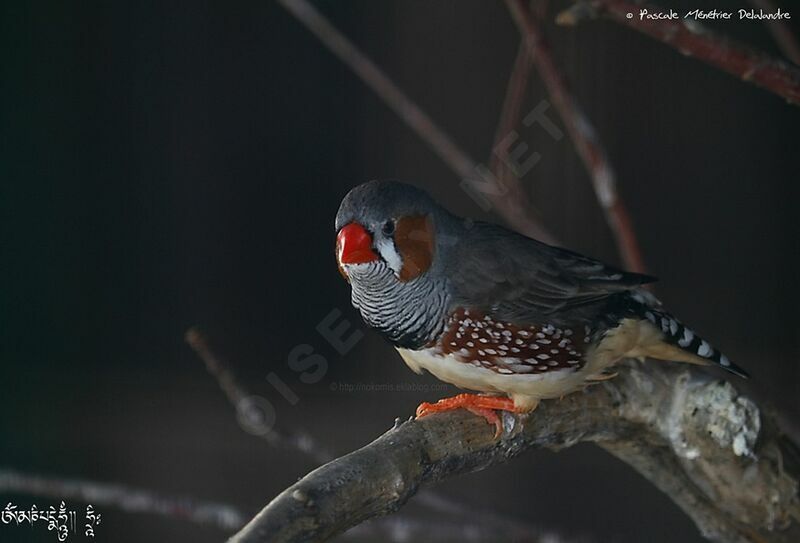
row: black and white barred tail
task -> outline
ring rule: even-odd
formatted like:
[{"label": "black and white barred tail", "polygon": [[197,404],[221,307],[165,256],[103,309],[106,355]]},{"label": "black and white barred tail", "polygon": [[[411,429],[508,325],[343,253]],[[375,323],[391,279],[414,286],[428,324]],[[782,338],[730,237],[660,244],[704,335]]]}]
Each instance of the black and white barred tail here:
[{"label": "black and white barred tail", "polygon": [[732,373],[744,378],[750,377],[746,371],[734,364],[720,351],[676,318],[659,307],[660,303],[649,293],[639,291],[632,293],[631,297],[637,305],[636,312],[650,322],[664,334],[663,341],[696,358],[696,362],[714,364]]}]

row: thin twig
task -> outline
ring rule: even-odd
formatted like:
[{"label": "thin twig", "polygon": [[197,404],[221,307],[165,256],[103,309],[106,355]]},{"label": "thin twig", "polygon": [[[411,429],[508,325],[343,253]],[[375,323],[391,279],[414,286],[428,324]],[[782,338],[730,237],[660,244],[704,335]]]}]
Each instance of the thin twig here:
[{"label": "thin twig", "polygon": [[516,55],[507,87],[504,101],[495,135],[492,154],[490,158],[490,167],[495,176],[503,183],[507,183],[507,178],[515,174],[507,165],[508,149],[501,145],[502,140],[510,134],[519,120],[531,69],[529,57],[529,49],[521,43]]},{"label": "thin twig", "polygon": [[696,21],[651,20],[639,16],[640,10],[646,9],[649,13],[668,12],[652,4],[636,3],[626,0],[580,0],[574,6],[560,13],[556,19],[559,24],[572,25],[582,20],[603,16],[615,22],[633,29],[674,48],[686,56],[693,57],[743,80],[754,84],[784,98],[789,104],[800,105],[800,68],[772,57],[735,41],[713,33]]},{"label": "thin twig", "polygon": [[[531,69],[528,48],[521,44],[515,58],[499,120],[489,161],[491,172],[502,186],[509,188],[510,192],[509,197],[519,198],[526,202],[527,213],[536,217],[537,223],[541,223],[538,214],[528,202],[528,198],[523,189],[520,177],[509,165],[509,148],[502,143],[508,136],[514,132],[514,128],[519,120]],[[539,232],[531,235],[552,245],[558,242],[549,232]]]},{"label": "thin twig", "polygon": [[[763,22],[772,35],[774,40],[784,56],[795,64],[800,66],[800,44],[790,27],[783,20],[769,19]],[[770,0],[749,0],[752,5],[757,8],[769,13],[776,13],[776,5]]]},{"label": "thin twig", "polygon": [[590,176],[596,196],[616,241],[617,246],[626,268],[638,272],[644,272],[645,268],[630,216],[618,193],[615,175],[605,151],[594,128],[589,119],[583,112],[569,89],[561,72],[556,65],[538,22],[529,9],[525,0],[506,0],[507,5],[529,51],[530,59],[535,63],[545,85],[565,125],[574,145]]},{"label": "thin twig", "polygon": [[185,335],[185,340],[203,362],[209,372],[216,380],[230,402],[236,410],[238,416],[249,430],[260,428],[263,430],[249,432],[265,440],[273,446],[279,448],[297,451],[307,455],[321,464],[331,460],[334,456],[307,432],[300,430],[291,430],[274,426],[266,427],[257,403],[253,402],[254,396],[241,385],[232,371],[228,369],[228,364],[211,349],[202,333],[196,328],[190,328]]},{"label": "thin twig", "polygon": [[[429,146],[462,181],[477,181],[479,185],[485,183],[478,164],[473,160],[415,103],[363,53],[310,3],[305,0],[277,0],[346,65]],[[512,180],[511,185],[495,187],[496,193],[485,194],[503,218],[521,233],[549,242],[554,239],[543,225],[530,213],[526,193],[517,180]]]},{"label": "thin twig", "polygon": [[128,513],[147,513],[202,524],[213,525],[222,530],[229,532],[240,529],[253,514],[230,505],[212,502],[205,502],[186,497],[174,497],[164,496],[148,490],[138,489],[122,485],[83,480],[41,476],[23,473],[8,469],[0,469],[0,494],[17,494],[61,500],[75,500],[98,507],[112,507]]},{"label": "thin twig", "polygon": [[800,540],[800,501],[797,494],[800,471],[795,446],[779,431],[772,416],[726,382],[711,379],[697,369],[654,363],[628,364],[615,379],[557,401],[545,402],[528,418],[505,414],[504,435],[498,441],[483,420],[463,411],[438,414],[397,426],[365,447],[315,470],[279,495],[231,539],[231,543],[273,543],[320,542],[370,518],[392,512],[403,506],[420,488],[462,474],[504,463],[528,450],[540,448],[559,450],[581,442],[595,442],[636,469],[680,506],[708,539],[733,543],[788,543]]}]

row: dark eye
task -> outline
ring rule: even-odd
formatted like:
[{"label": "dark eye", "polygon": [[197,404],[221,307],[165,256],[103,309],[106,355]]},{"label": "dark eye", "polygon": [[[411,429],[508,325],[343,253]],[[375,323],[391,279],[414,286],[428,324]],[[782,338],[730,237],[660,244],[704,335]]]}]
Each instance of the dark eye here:
[{"label": "dark eye", "polygon": [[395,222],[392,220],[387,220],[382,226],[382,233],[387,236],[391,236],[395,231]]}]

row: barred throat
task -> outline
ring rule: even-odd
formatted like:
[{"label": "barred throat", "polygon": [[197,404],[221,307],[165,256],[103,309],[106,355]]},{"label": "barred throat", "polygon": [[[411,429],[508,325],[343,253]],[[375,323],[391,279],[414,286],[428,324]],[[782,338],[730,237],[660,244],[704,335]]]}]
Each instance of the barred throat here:
[{"label": "barred throat", "polygon": [[399,281],[392,270],[384,263],[379,261],[350,267],[347,272],[351,283],[351,302],[359,311],[367,324],[381,333],[396,346],[414,350],[419,349],[430,343],[439,336],[444,328],[449,297],[444,282],[435,281],[424,275],[410,281],[404,282]]}]

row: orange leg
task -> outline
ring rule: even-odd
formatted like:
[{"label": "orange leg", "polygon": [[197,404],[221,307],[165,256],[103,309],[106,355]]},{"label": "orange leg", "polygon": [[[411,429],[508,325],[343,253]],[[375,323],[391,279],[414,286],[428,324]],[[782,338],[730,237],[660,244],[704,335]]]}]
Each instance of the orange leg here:
[{"label": "orange leg", "polygon": [[502,433],[502,422],[495,410],[503,410],[516,413],[520,413],[524,411],[516,408],[512,399],[507,397],[477,395],[464,393],[453,397],[442,399],[433,404],[425,402],[419,405],[416,411],[416,418],[421,418],[434,413],[449,411],[462,408],[484,418],[490,424],[496,427],[495,437],[499,437]]}]

